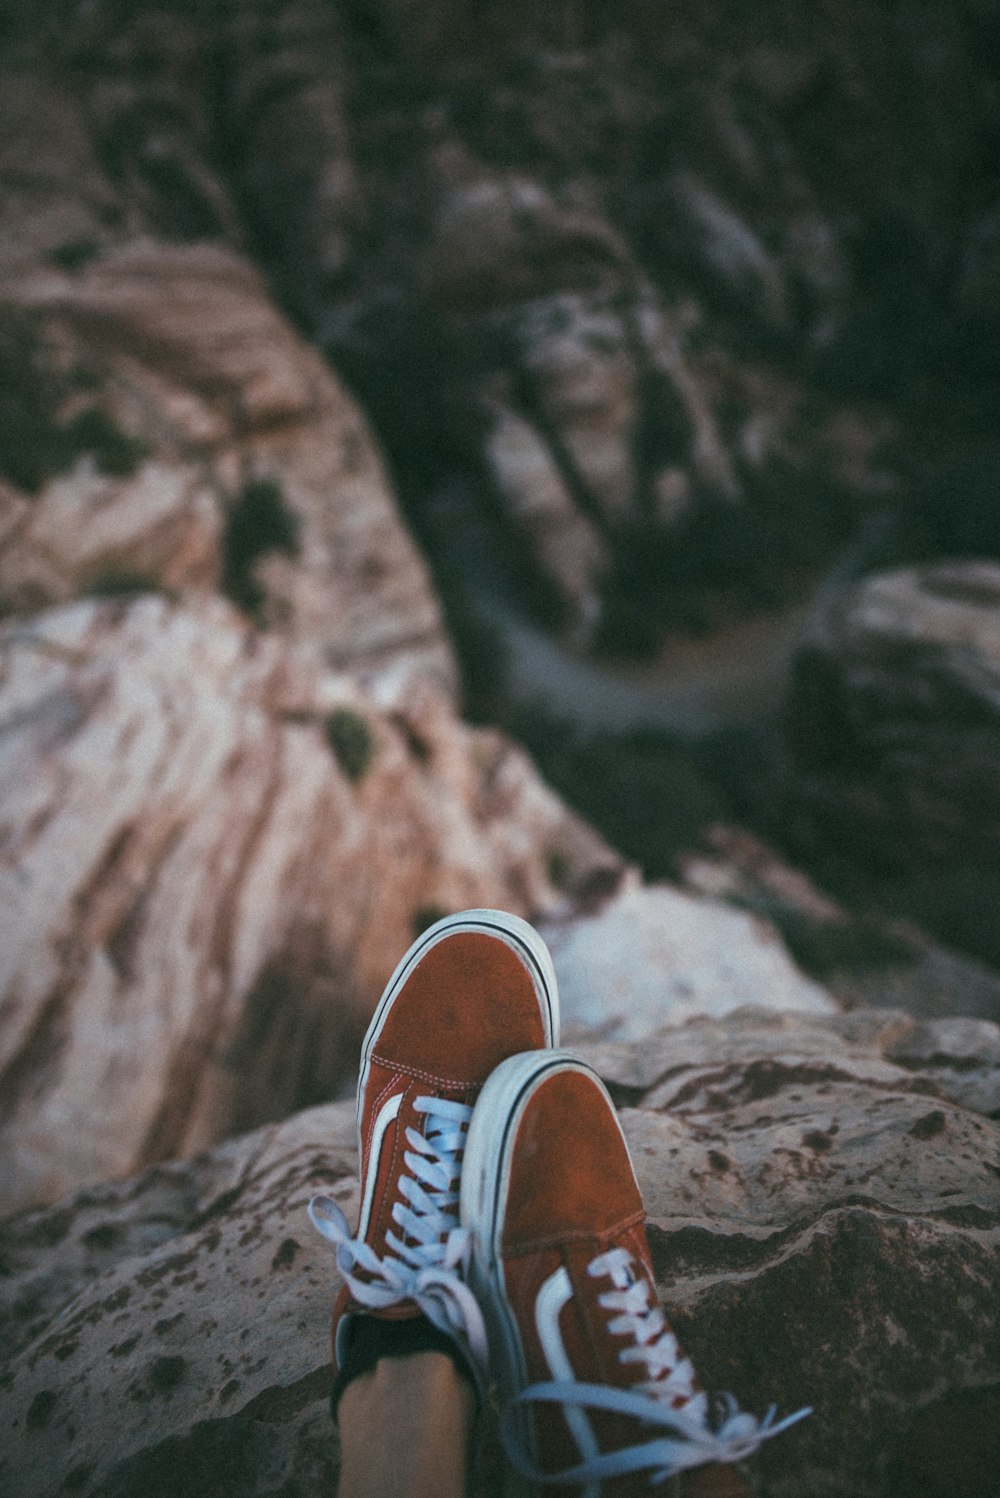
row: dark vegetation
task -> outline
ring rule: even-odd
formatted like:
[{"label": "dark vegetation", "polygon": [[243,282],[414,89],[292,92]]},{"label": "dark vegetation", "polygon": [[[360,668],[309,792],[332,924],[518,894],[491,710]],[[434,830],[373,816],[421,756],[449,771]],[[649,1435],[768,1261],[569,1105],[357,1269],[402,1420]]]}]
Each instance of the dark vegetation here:
[{"label": "dark vegetation", "polygon": [[676,737],[648,727],[621,734],[584,734],[570,724],[550,718],[540,706],[534,710],[520,709],[505,726],[528,748],[546,779],[587,819],[599,826],[612,845],[638,864],[651,880],[675,874],[677,855],[695,846],[706,829],[715,823],[729,819],[730,805],[723,791],[699,765],[696,755]]},{"label": "dark vegetation", "polygon": [[780,932],[792,956],[802,970],[819,981],[830,980],[836,973],[909,964],[914,959],[914,945],[897,934],[888,921],[869,914],[852,916],[842,920],[817,918],[775,897],[759,893],[734,900],[741,907],[770,921]]},{"label": "dark vegetation", "polygon": [[791,830],[778,828],[778,838],[789,856],[846,907],[859,913],[870,922],[902,922],[914,925],[939,942],[1000,969],[1000,931],[995,914],[1000,906],[1000,874],[994,858],[924,857],[918,862],[873,849],[870,837],[853,836],[838,823],[826,825],[812,817]]},{"label": "dark vegetation", "polygon": [[[381,276],[393,289],[327,338],[332,360],[349,378],[391,452],[412,522],[423,533],[435,489],[458,471],[486,504],[486,488],[469,455],[477,448],[474,411],[455,422],[455,390],[475,389],[485,367],[504,371],[533,420],[545,425],[514,343],[504,348],[503,318],[473,347],[445,348],[441,320],[429,315],[401,245],[419,242],[427,232],[424,112],[436,112],[488,167],[529,175],[553,192],[584,179],[669,306],[696,305],[699,315],[689,340],[692,351],[774,368],[804,392],[807,414],[834,400],[891,410],[906,430],[890,464],[908,480],[943,446],[995,433],[1000,390],[1000,308],[975,307],[975,264],[961,261],[960,240],[981,219],[986,264],[999,142],[994,109],[1000,35],[987,7],[963,3],[930,11],[905,4],[813,8],[725,3],[715,7],[710,27],[699,11],[675,6],[668,26],[653,3],[621,9],[586,0],[567,8],[517,6],[463,28],[460,7],[401,22],[364,3],[347,9],[342,39],[357,88],[349,98],[356,153],[382,227],[358,276]],[[816,464],[769,459],[762,468],[741,466],[742,506],[701,495],[684,525],[669,532],[654,523],[643,490],[659,465],[683,460],[692,439],[684,411],[657,371],[645,370],[635,448],[640,493],[636,520],[615,536],[599,645],[611,655],[648,655],[670,631],[701,632],[733,613],[772,609],[804,595],[859,522],[860,498]],[[732,212],[780,275],[777,300],[753,271],[722,267],[673,193],[677,173],[704,183]],[[840,290],[823,289],[796,257],[790,234],[798,212],[815,208],[838,242]],[[518,596],[539,623],[559,623],[550,585],[536,574],[498,513],[492,521]],[[773,47],[787,61],[788,79],[762,83],[751,59]],[[912,42],[916,14],[927,43]],[[731,143],[743,139],[750,167]],[[745,413],[719,413],[724,427]]]},{"label": "dark vegetation", "polygon": [[0,313],[0,474],[20,489],[35,494],[47,480],[69,469],[80,456],[91,455],[100,471],[114,477],[128,477],[148,453],[147,445],[120,429],[102,407],[87,402],[85,393],[94,383],[93,373],[81,369],[61,370],[56,363],[35,317],[9,308]]},{"label": "dark vegetation", "polygon": [[51,253],[49,258],[54,265],[67,272],[73,273],[83,269],[89,263],[99,256],[101,249],[100,242],[93,238],[82,236],[64,242],[56,247]]},{"label": "dark vegetation", "polygon": [[[773,790],[776,772],[767,750],[751,733],[733,729],[696,742],[649,726],[622,733],[587,734],[550,716],[540,707],[507,712],[505,727],[529,749],[546,779],[651,880],[676,878],[682,871],[683,858],[704,844],[713,825],[738,822],[755,828],[780,844],[785,805],[768,799],[768,778]],[[840,972],[908,964],[914,960],[914,943],[898,935],[887,915],[906,913],[906,906],[881,913],[870,889],[864,897],[856,884],[850,892],[857,912],[842,919],[821,919],[764,889],[732,898],[733,902],[776,925],[801,969],[821,982]],[[558,854],[549,875],[559,885]]]},{"label": "dark vegetation", "polygon": [[259,617],[265,593],[254,577],[254,565],[268,552],[277,551],[293,557],[298,551],[299,527],[297,518],[286,504],[280,483],[270,476],[247,479],[229,511],[223,539],[223,592],[252,617]]},{"label": "dark vegetation", "polygon": [[178,596],[174,591],[165,588],[153,577],[148,577],[138,572],[115,569],[111,569],[100,573],[86,588],[86,592],[89,596],[108,599],[129,599],[145,593],[155,592],[173,600]]},{"label": "dark vegetation", "polygon": [[786,465],[771,463],[766,472],[745,475],[745,500],[737,504],[710,497],[692,506],[687,515],[671,529],[640,520],[620,533],[616,547],[616,564],[605,584],[603,613],[596,646],[605,653],[636,658],[655,654],[669,633],[706,634],[729,616],[776,610],[810,594],[817,575],[849,537],[861,513],[855,497],[820,472],[797,471]]},{"label": "dark vegetation", "polygon": [[333,712],[325,721],[324,727],[327,740],[342,771],[352,783],[359,783],[369,768],[374,750],[374,740],[371,728],[363,716],[351,709],[341,708]]},{"label": "dark vegetation", "polygon": [[433,924],[447,916],[450,912],[438,905],[430,904],[420,906],[414,911],[411,923],[411,929],[414,940],[418,937]]}]

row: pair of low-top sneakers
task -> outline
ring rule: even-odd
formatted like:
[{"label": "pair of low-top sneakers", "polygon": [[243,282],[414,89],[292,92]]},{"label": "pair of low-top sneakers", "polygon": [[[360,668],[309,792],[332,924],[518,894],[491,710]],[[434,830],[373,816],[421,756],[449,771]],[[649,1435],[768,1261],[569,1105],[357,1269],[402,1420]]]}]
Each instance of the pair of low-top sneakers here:
[{"label": "pair of low-top sneakers", "polygon": [[674,1478],[687,1498],[740,1498],[748,1489],[732,1466],[806,1411],[776,1423],[773,1410],[757,1421],[726,1399],[712,1421],[709,1402],[658,1305],[639,1189],[615,1110],[595,1072],[558,1046],[558,993],[550,954],[528,923],[501,911],[470,910],[435,923],[405,953],[381,998],[363,1043],[357,1101],[361,1195],[359,1227],[353,1236],[339,1207],[327,1197],[315,1197],[308,1208],[315,1226],[337,1245],[337,1262],[344,1281],[333,1315],[334,1360],[341,1368],[359,1315],[402,1321],[424,1316],[453,1339],[482,1395],[493,1381],[499,1393],[503,1441],[525,1491],[554,1482],[585,1495],[647,1493],[651,1484]]}]

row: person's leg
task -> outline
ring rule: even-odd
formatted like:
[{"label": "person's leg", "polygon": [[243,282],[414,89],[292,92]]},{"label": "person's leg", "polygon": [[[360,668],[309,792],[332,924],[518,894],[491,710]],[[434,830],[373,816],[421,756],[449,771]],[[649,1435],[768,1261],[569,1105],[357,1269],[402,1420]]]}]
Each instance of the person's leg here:
[{"label": "person's leg", "polygon": [[486,1390],[487,1352],[481,1313],[465,1281],[470,1245],[458,1218],[458,1197],[467,1128],[480,1090],[499,1062],[513,1054],[551,1046],[558,1038],[558,993],[550,956],[538,935],[524,921],[501,911],[472,910],[441,920],[420,936],[400,961],[378,1005],[363,1043],[357,1100],[361,1210],[354,1236],[337,1202],[326,1196],[315,1196],[308,1207],[313,1223],[337,1248],[337,1263],[343,1282],[333,1313],[334,1409],[343,1447],[343,1498],[385,1494],[389,1498],[419,1498],[423,1492],[461,1494],[476,1387]]},{"label": "person's leg", "polygon": [[433,1350],[402,1358],[382,1358],[371,1371],[351,1380],[340,1398],[341,1468],[338,1498],[464,1498],[471,1435],[477,1401],[471,1384],[458,1371],[451,1357]]}]

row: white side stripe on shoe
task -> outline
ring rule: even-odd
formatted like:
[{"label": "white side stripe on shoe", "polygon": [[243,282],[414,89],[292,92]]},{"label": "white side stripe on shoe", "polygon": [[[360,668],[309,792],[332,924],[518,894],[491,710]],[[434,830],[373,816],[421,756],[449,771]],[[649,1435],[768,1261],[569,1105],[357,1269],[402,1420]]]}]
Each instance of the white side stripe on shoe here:
[{"label": "white side stripe on shoe", "polygon": [[[574,1372],[565,1348],[559,1324],[560,1312],[573,1296],[572,1283],[565,1268],[561,1267],[544,1281],[537,1294],[535,1306],[535,1323],[543,1351],[553,1379],[558,1382],[573,1381]],[[563,1411],[583,1462],[589,1461],[599,1456],[599,1448],[589,1420],[583,1409],[578,1406],[566,1406]],[[599,1490],[596,1485],[586,1488],[583,1498],[597,1498]]]},{"label": "white side stripe on shoe", "polygon": [[403,1157],[408,1174],[401,1174],[391,1218],[401,1232],[386,1232],[387,1253],[380,1259],[360,1233],[353,1237],[339,1204],[322,1194],[312,1198],[307,1211],[315,1228],[336,1246],[337,1266],[357,1304],[376,1311],[411,1299],[432,1323],[457,1341],[479,1381],[484,1382],[487,1363],[487,1340],[483,1315],[466,1281],[471,1248],[470,1235],[458,1223],[458,1187],[467,1126],[473,1110],[464,1104],[437,1098],[417,1097],[413,1109],[428,1116],[424,1135],[411,1127],[406,1130],[407,1149]]},{"label": "white side stripe on shoe", "polygon": [[371,1212],[379,1170],[381,1150],[387,1128],[398,1115],[403,1099],[403,1092],[393,1094],[379,1110],[373,1127],[369,1152],[369,1162],[364,1194],[361,1206],[357,1237],[364,1240],[367,1236]]},{"label": "white side stripe on shoe", "polygon": [[[741,1411],[731,1395],[721,1397],[715,1429],[709,1423],[708,1398],[694,1387],[694,1370],[681,1354],[660,1307],[650,1304],[651,1287],[645,1274],[636,1274],[631,1254],[619,1247],[596,1257],[587,1267],[592,1278],[610,1277],[613,1289],[597,1297],[601,1308],[618,1313],[607,1325],[611,1335],[629,1339],[619,1352],[620,1363],[641,1363],[649,1378],[627,1389],[577,1381],[564,1349],[556,1317],[573,1290],[564,1269],[556,1272],[542,1287],[536,1302],[536,1325],[554,1379],[528,1386],[511,1403],[558,1404],[581,1450],[581,1463],[556,1473],[542,1471],[518,1442],[512,1408],[504,1412],[501,1426],[505,1447],[514,1466],[535,1483],[584,1484],[591,1495],[603,1481],[644,1470],[654,1485],[684,1470],[710,1462],[738,1462],[752,1455],[762,1443],[812,1413],[807,1407],[777,1422],[773,1405],[761,1420]],[[631,1417],[661,1435],[603,1455],[597,1448],[584,1409],[597,1409]],[[577,1420],[583,1417],[591,1442],[582,1441]],[[538,1305],[547,1296],[544,1311]]]}]

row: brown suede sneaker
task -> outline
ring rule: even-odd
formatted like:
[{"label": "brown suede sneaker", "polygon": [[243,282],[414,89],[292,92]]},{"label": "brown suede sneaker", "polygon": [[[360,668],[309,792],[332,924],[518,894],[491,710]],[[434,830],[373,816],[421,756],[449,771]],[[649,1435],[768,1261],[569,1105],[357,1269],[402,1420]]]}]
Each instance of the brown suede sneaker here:
[{"label": "brown suede sneaker", "polygon": [[556,1043],[559,1025],[557,985],[549,953],[537,933],[519,917],[495,910],[468,910],[437,922],[418,938],[400,961],[377,1006],[363,1043],[357,1099],[361,1200],[359,1225],[353,1238],[339,1206],[326,1196],[313,1197],[308,1209],[315,1227],[337,1246],[337,1264],[345,1282],[333,1311],[334,1362],[340,1369],[355,1317],[363,1313],[400,1321],[423,1315],[454,1339],[481,1387],[487,1362],[485,1329],[479,1308],[465,1281],[471,1244],[458,1219],[459,1184],[467,1130],[476,1098],[489,1075],[504,1058]]},{"label": "brown suede sneaker", "polygon": [[512,1463],[524,1481],[511,1480],[510,1491],[524,1493],[550,1482],[587,1497],[648,1494],[650,1485],[672,1480],[667,1491],[689,1498],[744,1498],[749,1489],[733,1466],[808,1410],[775,1424],[773,1410],[761,1421],[742,1413],[728,1396],[715,1423],[710,1422],[709,1401],[670,1329],[657,1297],[645,1231],[643,1206],[625,1140],[607,1092],[591,1069],[564,1051],[515,1056],[495,1070],[481,1095],[467,1136],[459,1213],[474,1242],[470,1281],[487,1318],[493,1374],[503,1403],[502,1434]]}]

